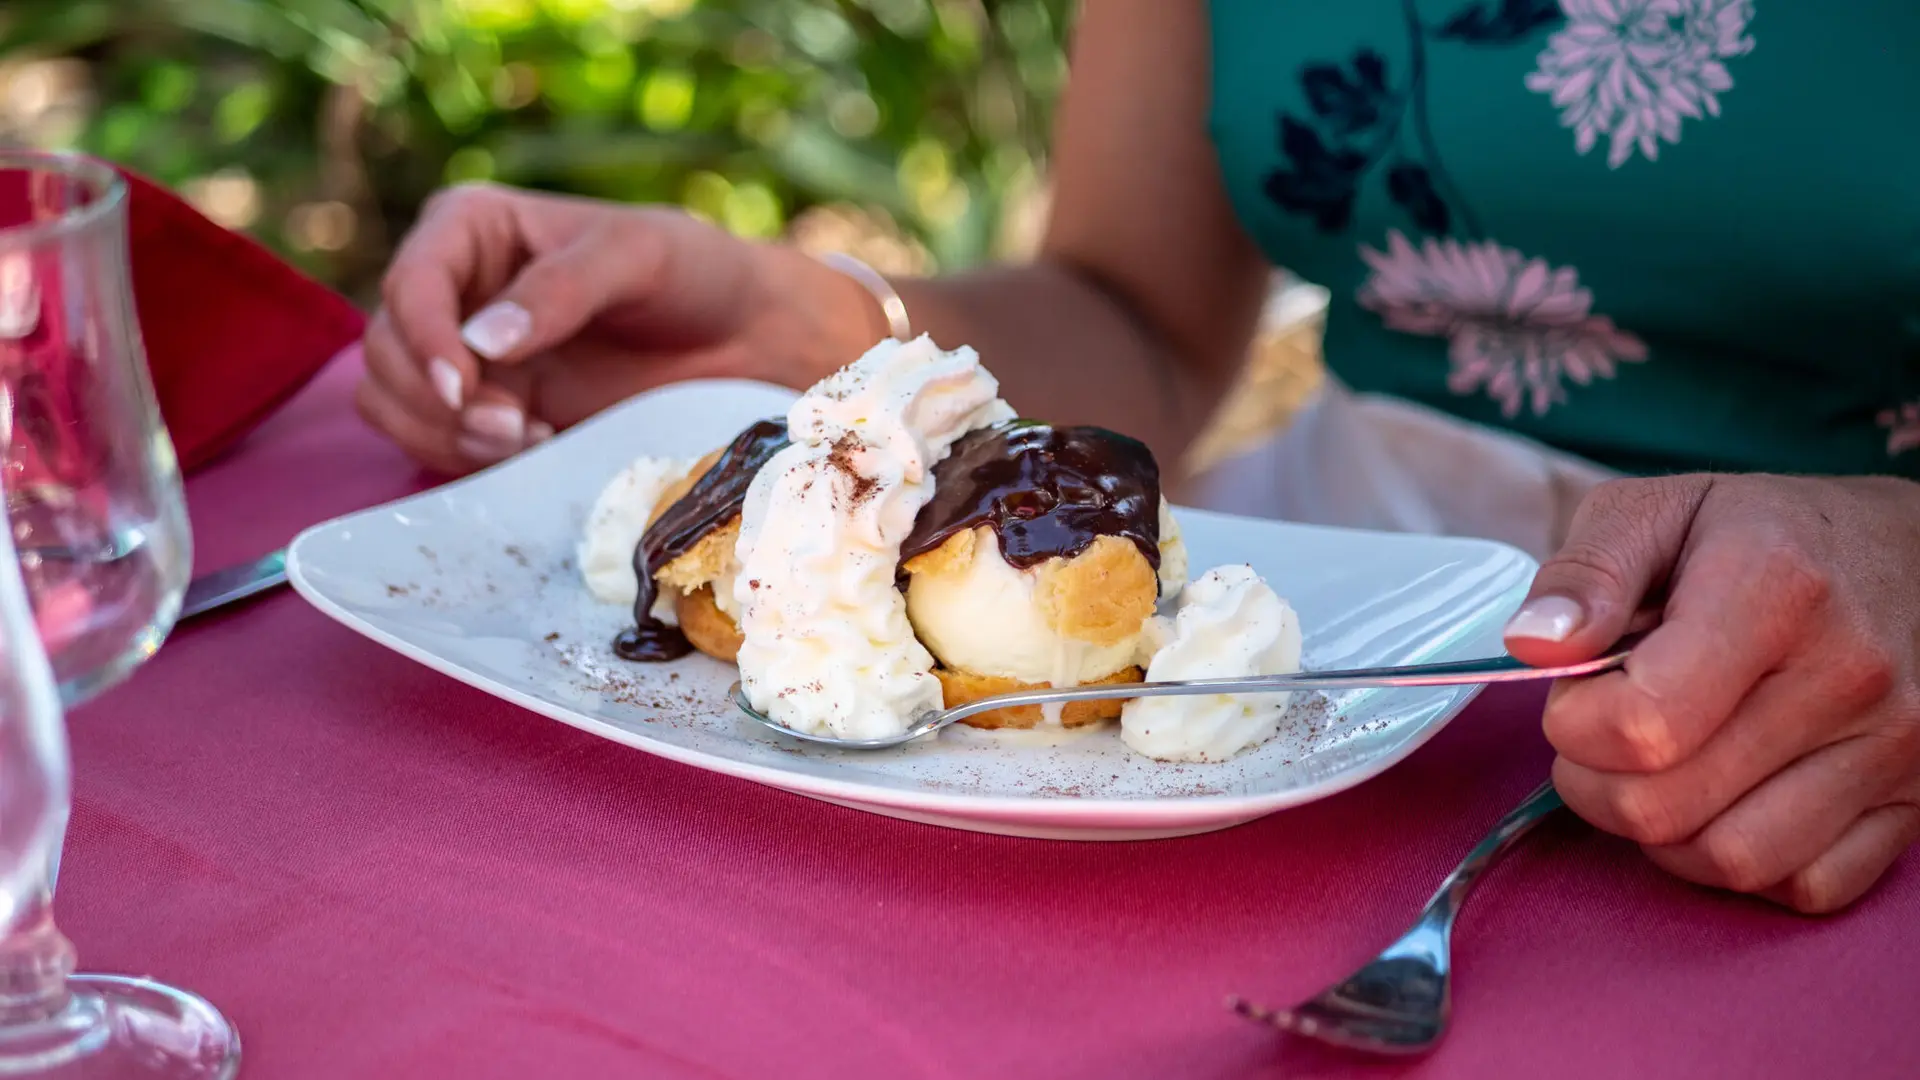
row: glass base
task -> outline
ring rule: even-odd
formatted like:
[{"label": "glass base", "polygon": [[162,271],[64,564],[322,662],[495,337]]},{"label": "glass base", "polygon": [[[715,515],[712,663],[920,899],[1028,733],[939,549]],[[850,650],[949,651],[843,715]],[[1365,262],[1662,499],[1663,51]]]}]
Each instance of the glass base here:
[{"label": "glass base", "polygon": [[241,1050],[238,1032],[209,1002],[199,996],[146,979],[107,975],[76,975],[68,978],[69,1002],[60,1013],[45,1020],[12,1028],[0,1027],[0,1076],[62,1078],[176,1078],[180,1080],[229,1080],[238,1072]]}]

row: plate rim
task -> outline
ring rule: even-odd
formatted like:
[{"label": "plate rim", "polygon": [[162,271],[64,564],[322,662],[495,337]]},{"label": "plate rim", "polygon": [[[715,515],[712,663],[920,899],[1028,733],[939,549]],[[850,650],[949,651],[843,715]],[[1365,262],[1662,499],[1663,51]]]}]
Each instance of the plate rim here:
[{"label": "plate rim", "polygon": [[[681,746],[580,713],[464,667],[377,626],[329,597],[307,575],[303,549],[323,532],[347,526],[362,516],[396,512],[408,505],[442,496],[487,474],[492,468],[439,487],[339,516],[303,529],[288,547],[287,572],[291,586],[305,601],[342,626],[434,671],[551,720],[663,759],[798,794],[969,819],[1046,820],[1064,825],[1143,826],[1151,824],[1190,825],[1236,817],[1256,817],[1328,797],[1378,777],[1421,748],[1478,698],[1484,687],[1469,686],[1397,746],[1315,782],[1269,793],[1241,794],[1226,793],[1130,798],[1082,796],[976,794],[884,787],[747,762]],[[1526,565],[1537,565],[1528,554],[1507,544],[1479,538],[1445,537],[1449,540],[1506,552]],[[1362,533],[1375,538],[1414,539],[1413,535],[1322,526],[1301,526],[1321,530]],[[1183,507],[1183,511],[1233,521],[1276,524],[1268,520]]]}]

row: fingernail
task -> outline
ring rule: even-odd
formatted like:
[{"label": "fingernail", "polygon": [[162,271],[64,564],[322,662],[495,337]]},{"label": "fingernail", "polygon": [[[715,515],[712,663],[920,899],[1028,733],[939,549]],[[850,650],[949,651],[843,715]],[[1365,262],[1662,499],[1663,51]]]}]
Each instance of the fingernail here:
[{"label": "fingernail", "polygon": [[1504,636],[1556,642],[1564,641],[1577,629],[1584,617],[1584,611],[1578,603],[1568,598],[1559,596],[1545,596],[1526,602],[1506,625]]},{"label": "fingernail", "polygon": [[499,359],[517,346],[526,338],[531,328],[531,316],[523,307],[511,302],[501,302],[489,306],[470,318],[462,328],[462,339],[475,352],[489,359]]},{"label": "fingernail", "polygon": [[525,415],[519,409],[508,405],[487,404],[473,406],[463,413],[463,425],[470,433],[493,442],[517,447],[524,442],[527,431]]},{"label": "fingernail", "polygon": [[543,421],[535,420],[529,423],[527,431],[527,440],[529,444],[535,444],[543,442],[555,435],[555,427]]},{"label": "fingernail", "polygon": [[492,464],[503,460],[517,452],[521,448],[516,444],[506,444],[484,436],[463,434],[456,438],[456,447],[462,455],[473,461],[484,464]]},{"label": "fingernail", "polygon": [[462,378],[457,368],[443,358],[436,357],[429,361],[428,370],[430,380],[441,399],[452,409],[456,411],[461,409],[463,402]]}]

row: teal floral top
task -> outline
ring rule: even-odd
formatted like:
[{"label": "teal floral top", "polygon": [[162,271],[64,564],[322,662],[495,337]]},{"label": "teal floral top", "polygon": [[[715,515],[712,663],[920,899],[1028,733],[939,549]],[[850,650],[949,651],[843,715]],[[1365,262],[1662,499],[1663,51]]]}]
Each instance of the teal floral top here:
[{"label": "teal floral top", "polygon": [[1330,367],[1354,389],[1392,394],[1526,435],[1632,473],[1699,469],[1920,475],[1920,0],[1211,0],[1214,138],[1237,214],[1273,260],[1333,290],[1325,353]]}]

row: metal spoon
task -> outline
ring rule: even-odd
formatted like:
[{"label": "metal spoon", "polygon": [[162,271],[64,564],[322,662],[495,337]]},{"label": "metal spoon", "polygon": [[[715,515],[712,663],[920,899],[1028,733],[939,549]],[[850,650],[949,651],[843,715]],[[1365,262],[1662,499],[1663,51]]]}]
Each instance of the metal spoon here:
[{"label": "metal spoon", "polygon": [[1422,687],[1506,683],[1583,676],[1615,669],[1624,663],[1630,651],[1623,648],[1603,657],[1581,663],[1548,668],[1531,667],[1510,656],[1427,664],[1233,678],[1113,684],[1025,691],[991,696],[952,708],[922,713],[899,735],[859,740],[801,732],[785,727],[751,705],[738,681],[729,690],[734,701],[749,717],[791,738],[848,749],[869,750],[900,746],[964,718],[1002,707],[1117,698],[1287,692],[1297,690],[1327,690],[1366,687]]}]

